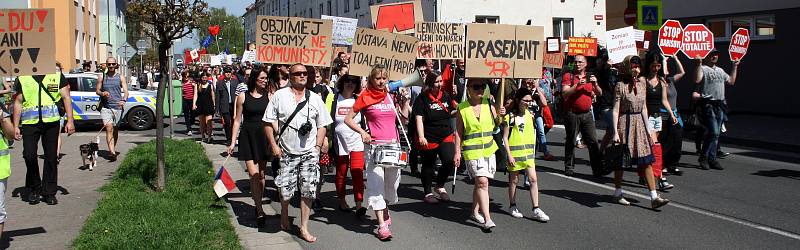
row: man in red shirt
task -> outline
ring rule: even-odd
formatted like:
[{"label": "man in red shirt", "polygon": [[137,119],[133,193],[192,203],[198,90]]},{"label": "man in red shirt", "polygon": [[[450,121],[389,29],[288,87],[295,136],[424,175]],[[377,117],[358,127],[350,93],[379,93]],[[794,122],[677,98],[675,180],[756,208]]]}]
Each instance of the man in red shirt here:
[{"label": "man in red shirt", "polygon": [[583,55],[576,55],[574,59],[575,69],[573,72],[564,74],[562,80],[562,94],[565,99],[564,104],[564,108],[566,112],[565,123],[566,132],[565,155],[565,175],[570,176],[574,174],[574,157],[576,132],[579,130],[589,150],[591,163],[593,174],[597,176],[601,175],[602,169],[602,163],[600,150],[596,139],[595,124],[591,111],[593,95],[602,96],[602,90],[598,85],[597,80],[595,76],[586,72],[587,60]]}]

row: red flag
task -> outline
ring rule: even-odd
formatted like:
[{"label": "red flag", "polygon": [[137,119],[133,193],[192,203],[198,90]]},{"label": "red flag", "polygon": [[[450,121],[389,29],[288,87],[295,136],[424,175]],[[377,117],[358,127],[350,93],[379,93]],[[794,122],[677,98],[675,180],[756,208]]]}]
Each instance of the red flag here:
[{"label": "red flag", "polygon": [[192,56],[191,55],[191,51],[187,49],[184,52],[185,61],[188,62],[190,62],[194,60]]},{"label": "red flag", "polygon": [[209,33],[213,36],[217,36],[219,34],[220,30],[220,26],[218,25],[211,25],[213,26],[209,26],[208,29]]},{"label": "red flag", "polygon": [[198,55],[202,55],[207,54],[206,49],[204,48],[198,51]]},{"label": "red flag", "polygon": [[452,64],[447,64],[444,69],[441,76],[442,76],[443,84],[443,89],[447,91],[451,96],[456,96],[456,90],[454,87],[454,79],[455,81],[453,74]]}]

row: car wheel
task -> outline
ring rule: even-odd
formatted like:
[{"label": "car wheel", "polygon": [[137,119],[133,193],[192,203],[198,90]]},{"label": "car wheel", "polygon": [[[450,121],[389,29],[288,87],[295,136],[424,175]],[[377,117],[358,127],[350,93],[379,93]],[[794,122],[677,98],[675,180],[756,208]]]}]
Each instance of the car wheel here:
[{"label": "car wheel", "polygon": [[127,113],[126,121],[132,130],[138,131],[148,129],[154,124],[154,116],[152,112],[148,109],[143,107],[134,107]]}]

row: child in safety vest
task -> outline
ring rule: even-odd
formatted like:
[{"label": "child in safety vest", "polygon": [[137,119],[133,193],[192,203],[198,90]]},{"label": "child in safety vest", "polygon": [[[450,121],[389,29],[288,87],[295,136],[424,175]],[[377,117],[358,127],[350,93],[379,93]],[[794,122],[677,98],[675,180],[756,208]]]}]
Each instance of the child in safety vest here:
[{"label": "child in safety vest", "polygon": [[509,202],[510,200],[509,212],[513,217],[522,218],[523,214],[517,209],[516,202],[516,190],[519,179],[519,171],[526,171],[530,184],[530,196],[533,207],[533,219],[544,222],[549,221],[549,217],[539,208],[539,196],[536,170],[535,169],[536,130],[533,115],[528,111],[528,107],[533,104],[534,100],[531,91],[526,88],[523,88],[516,91],[512,102],[510,106],[510,113],[505,120],[509,125],[504,127],[503,136],[504,144],[508,156],[509,184]]},{"label": "child in safety vest", "polygon": [[0,134],[2,134],[2,138],[0,138],[0,238],[2,235],[3,229],[7,216],[6,210],[5,193],[10,175],[11,169],[10,161],[11,156],[7,141],[14,138],[14,127],[9,116],[11,116],[4,111],[0,111]]}]

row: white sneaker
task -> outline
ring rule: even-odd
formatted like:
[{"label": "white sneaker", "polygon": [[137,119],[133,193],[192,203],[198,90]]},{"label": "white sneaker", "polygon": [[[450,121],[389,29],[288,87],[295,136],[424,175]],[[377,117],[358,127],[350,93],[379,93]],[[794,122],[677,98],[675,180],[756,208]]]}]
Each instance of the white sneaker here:
[{"label": "white sneaker", "polygon": [[474,214],[470,216],[470,220],[471,219],[476,222],[480,224],[485,224],[485,219],[482,215],[478,214]]},{"label": "white sneaker", "polygon": [[193,135],[192,131],[188,131],[187,134],[187,136],[192,136]]},{"label": "white sneaker", "polygon": [[523,214],[518,210],[516,206],[511,206],[509,209],[509,211],[510,215],[516,218],[522,218],[523,216]]},{"label": "white sneaker", "polygon": [[541,221],[542,222],[546,222],[550,220],[549,216],[544,213],[542,209],[536,208],[538,209],[534,209],[532,218],[535,220]]}]

